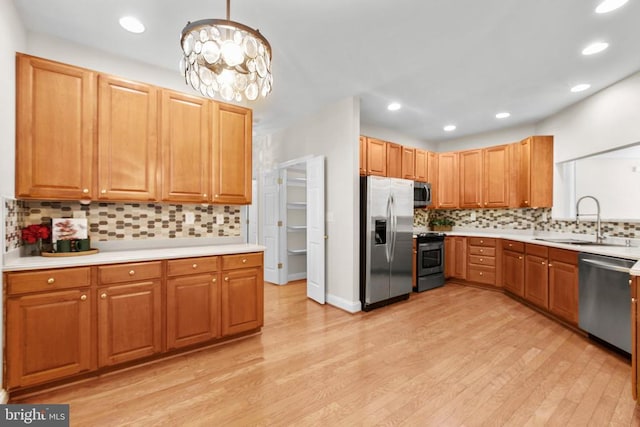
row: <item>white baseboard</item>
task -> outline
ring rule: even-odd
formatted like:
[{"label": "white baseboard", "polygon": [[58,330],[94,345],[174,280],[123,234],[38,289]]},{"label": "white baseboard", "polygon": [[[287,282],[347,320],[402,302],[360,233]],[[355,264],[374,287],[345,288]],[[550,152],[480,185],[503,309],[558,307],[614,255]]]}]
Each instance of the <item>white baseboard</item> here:
[{"label": "white baseboard", "polygon": [[306,272],[303,272],[299,273],[293,273],[288,275],[288,280],[289,282],[292,281],[302,280],[307,278],[307,276]]},{"label": "white baseboard", "polygon": [[0,389],[0,404],[7,404],[9,396],[5,389]]},{"label": "white baseboard", "polygon": [[350,301],[340,297],[330,294],[326,294],[326,302],[331,305],[335,307],[339,308],[350,313],[355,313],[361,311],[361,301]]}]

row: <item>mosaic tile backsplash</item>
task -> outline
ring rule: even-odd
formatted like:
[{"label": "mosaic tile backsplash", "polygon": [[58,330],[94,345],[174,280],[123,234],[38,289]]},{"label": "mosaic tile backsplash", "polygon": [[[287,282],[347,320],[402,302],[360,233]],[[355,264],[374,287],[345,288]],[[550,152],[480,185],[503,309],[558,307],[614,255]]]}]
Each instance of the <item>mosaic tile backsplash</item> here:
[{"label": "mosaic tile backsplash", "polygon": [[[20,229],[28,224],[39,224],[46,218],[74,217],[74,212],[81,212],[87,217],[90,238],[95,241],[151,239],[214,237],[240,237],[242,229],[240,206],[203,205],[195,204],[184,205],[151,203],[111,203],[93,202],[88,205],[83,205],[78,202],[18,201],[8,201],[5,207],[7,214],[5,219],[7,234],[5,246],[6,252],[21,246]],[[195,219],[194,224],[185,224],[183,214],[187,212],[193,212]]]},{"label": "mosaic tile backsplash", "polygon": [[[486,229],[528,230],[542,232],[558,232],[584,234],[595,234],[596,223],[591,221],[582,221],[578,224],[574,221],[551,220],[551,208],[526,209],[489,209],[467,210],[441,210],[427,211],[419,209],[414,210],[414,227],[425,227],[431,218],[441,218],[446,217],[452,219],[455,223],[454,227]],[[602,230],[607,236],[626,238],[640,238],[640,223],[622,222],[602,222]],[[476,216],[475,220],[471,220],[472,214]]]}]

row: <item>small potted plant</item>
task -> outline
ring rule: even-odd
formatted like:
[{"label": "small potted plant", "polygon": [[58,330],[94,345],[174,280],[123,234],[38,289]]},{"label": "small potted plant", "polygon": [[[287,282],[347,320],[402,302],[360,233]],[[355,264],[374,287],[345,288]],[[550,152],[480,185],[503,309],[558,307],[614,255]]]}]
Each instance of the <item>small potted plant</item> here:
[{"label": "small potted plant", "polygon": [[452,226],[456,223],[448,218],[444,217],[442,218],[435,218],[429,221],[429,224],[432,231],[452,231]]},{"label": "small potted plant", "polygon": [[47,225],[33,224],[26,227],[21,230],[21,236],[24,243],[24,255],[39,256],[42,250],[42,239],[48,239],[50,235],[50,230]]}]

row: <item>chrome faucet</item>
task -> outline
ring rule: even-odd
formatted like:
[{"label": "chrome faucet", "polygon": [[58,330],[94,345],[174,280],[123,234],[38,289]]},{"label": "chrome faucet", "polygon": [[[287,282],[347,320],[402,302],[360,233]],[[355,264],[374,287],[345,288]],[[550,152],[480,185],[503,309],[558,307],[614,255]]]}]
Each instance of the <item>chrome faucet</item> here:
[{"label": "chrome faucet", "polygon": [[[579,224],[581,214],[579,209],[580,204],[583,199],[589,198],[593,200],[596,204],[597,212],[595,213],[596,217],[596,243],[601,243],[606,238],[602,233],[601,228],[600,205],[598,200],[593,196],[587,195],[579,198],[576,203],[576,224]],[[588,215],[592,216],[593,214],[582,214],[583,215]]]}]

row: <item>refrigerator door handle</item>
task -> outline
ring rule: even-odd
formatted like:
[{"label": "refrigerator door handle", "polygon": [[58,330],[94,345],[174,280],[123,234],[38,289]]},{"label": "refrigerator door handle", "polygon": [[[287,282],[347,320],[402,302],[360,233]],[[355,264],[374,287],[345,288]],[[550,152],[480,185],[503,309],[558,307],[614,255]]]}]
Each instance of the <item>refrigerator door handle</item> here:
[{"label": "refrigerator door handle", "polygon": [[393,237],[392,233],[392,229],[393,225],[391,221],[392,217],[391,209],[391,198],[392,197],[388,196],[386,210],[386,217],[387,221],[386,236],[385,253],[388,264],[391,258],[391,249],[390,251],[391,240]]},{"label": "refrigerator door handle", "polygon": [[394,257],[395,249],[396,245],[397,227],[397,221],[395,205],[395,200],[392,194],[390,197],[391,205],[391,231],[392,235],[391,237],[390,260],[388,261],[392,262]]}]

